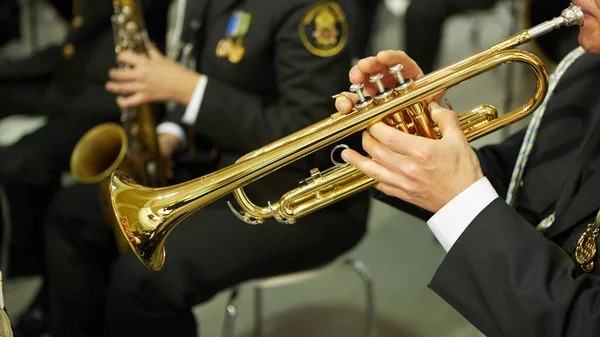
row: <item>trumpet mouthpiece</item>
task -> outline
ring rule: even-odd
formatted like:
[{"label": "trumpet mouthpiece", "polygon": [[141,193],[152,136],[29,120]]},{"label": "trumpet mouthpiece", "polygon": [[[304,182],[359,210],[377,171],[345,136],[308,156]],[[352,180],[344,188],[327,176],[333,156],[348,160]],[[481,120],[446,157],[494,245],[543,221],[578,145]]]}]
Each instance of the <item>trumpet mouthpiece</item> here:
[{"label": "trumpet mouthpiece", "polygon": [[566,21],[564,24],[568,26],[573,25],[579,25],[581,22],[584,16],[583,12],[580,7],[577,6],[572,3],[570,3],[572,4],[561,13],[561,17]]},{"label": "trumpet mouthpiece", "polygon": [[551,20],[547,21],[529,29],[528,32],[531,38],[536,38],[552,31],[561,27],[566,26],[579,25],[583,19],[584,15],[581,8],[572,3],[569,7],[562,11],[561,16],[555,18]]}]

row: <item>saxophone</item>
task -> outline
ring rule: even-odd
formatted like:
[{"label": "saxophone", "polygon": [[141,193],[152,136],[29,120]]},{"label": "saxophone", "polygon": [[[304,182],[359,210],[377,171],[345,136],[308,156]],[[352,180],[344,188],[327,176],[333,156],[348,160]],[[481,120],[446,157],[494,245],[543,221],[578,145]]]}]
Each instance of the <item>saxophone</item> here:
[{"label": "saxophone", "polygon": [[[105,211],[105,218],[115,233],[118,248],[121,253],[129,250],[128,245],[120,233],[117,222],[110,206],[109,179],[112,172],[118,170],[127,172],[149,185],[157,187],[166,185],[163,167],[159,151],[154,110],[152,104],[144,104],[134,108],[121,108],[121,124],[113,123],[107,123],[101,124],[89,130],[77,143],[71,156],[70,165],[70,170],[75,180],[81,183],[99,183],[101,200]],[[111,18],[113,26],[116,53],[127,50],[143,54],[147,54],[150,39],[144,25],[143,17],[139,0],[113,0],[114,13]]]}]

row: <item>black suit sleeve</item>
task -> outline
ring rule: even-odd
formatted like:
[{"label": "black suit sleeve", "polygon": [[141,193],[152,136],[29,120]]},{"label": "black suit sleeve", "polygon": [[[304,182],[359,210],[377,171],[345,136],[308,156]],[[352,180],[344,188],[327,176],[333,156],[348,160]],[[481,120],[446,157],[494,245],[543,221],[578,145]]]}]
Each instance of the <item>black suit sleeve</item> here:
[{"label": "black suit sleeve", "polygon": [[483,172],[500,196],[505,196],[507,192],[514,167],[525,135],[526,129],[524,129],[513,135],[501,143],[493,145],[485,146],[478,150],[476,152]]},{"label": "black suit sleeve", "polygon": [[195,126],[197,132],[209,138],[222,149],[231,149],[235,151],[245,153],[256,149],[327,117],[335,110],[331,96],[348,86],[348,71],[350,67],[349,51],[347,45],[342,52],[330,57],[319,57],[312,54],[303,46],[299,34],[299,23],[308,9],[303,5],[294,8],[280,17],[284,18],[272,39],[277,91],[277,95],[269,96],[241,89],[229,83],[209,77],[206,89]]},{"label": "black suit sleeve", "polygon": [[598,336],[600,332],[600,280],[597,266],[594,274],[583,274],[561,247],[548,240],[502,200],[497,198],[477,216],[454,245],[432,279],[430,287],[463,315],[487,336],[533,337],[586,336]]},{"label": "black suit sleeve", "polygon": [[169,109],[169,110],[165,115],[164,120],[163,118],[162,122],[169,122],[177,124],[185,130],[187,130],[187,127],[182,122],[182,120],[186,110],[186,106],[181,104],[177,103],[174,107],[173,109]]}]

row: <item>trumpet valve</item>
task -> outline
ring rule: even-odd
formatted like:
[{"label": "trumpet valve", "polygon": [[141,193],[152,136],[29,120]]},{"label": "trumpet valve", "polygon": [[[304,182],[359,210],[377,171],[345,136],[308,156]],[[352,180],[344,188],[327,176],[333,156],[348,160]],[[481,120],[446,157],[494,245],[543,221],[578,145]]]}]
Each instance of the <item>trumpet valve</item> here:
[{"label": "trumpet valve", "polygon": [[389,68],[389,70],[390,74],[394,75],[397,79],[398,81],[395,86],[394,90],[397,92],[401,93],[405,91],[407,89],[413,84],[413,80],[411,79],[405,79],[403,75],[402,76],[403,65],[401,64],[397,64]]},{"label": "trumpet valve", "polygon": [[384,102],[392,98],[393,98],[393,90],[389,88],[385,88],[382,81],[384,77],[383,73],[379,73],[372,75],[369,80],[372,83],[376,84],[378,91],[375,96],[375,100],[379,102]]},{"label": "trumpet valve", "polygon": [[402,64],[397,64],[389,68],[389,70],[390,74],[395,75],[398,80],[398,83],[396,84],[404,84],[406,80],[404,78],[402,74],[403,66]]},{"label": "trumpet valve", "polygon": [[437,136],[433,128],[433,124],[425,108],[422,103],[417,103],[406,109],[409,116],[412,120],[416,134],[425,137],[436,140]]},{"label": "trumpet valve", "polygon": [[352,84],[350,88],[350,91],[358,95],[359,96],[359,100],[356,105],[356,108],[360,111],[362,111],[369,108],[373,105],[374,101],[372,97],[368,96],[365,96],[363,91],[364,87],[364,84],[360,83],[361,84]]},{"label": "trumpet valve", "polygon": [[386,118],[385,122],[390,126],[394,126],[401,123],[404,123],[404,118],[403,118],[401,113],[400,112],[396,112]]},{"label": "trumpet valve", "polygon": [[398,112],[386,117],[384,121],[387,125],[391,126],[399,130],[407,133],[411,133],[410,127],[406,124],[403,117],[401,112]]}]

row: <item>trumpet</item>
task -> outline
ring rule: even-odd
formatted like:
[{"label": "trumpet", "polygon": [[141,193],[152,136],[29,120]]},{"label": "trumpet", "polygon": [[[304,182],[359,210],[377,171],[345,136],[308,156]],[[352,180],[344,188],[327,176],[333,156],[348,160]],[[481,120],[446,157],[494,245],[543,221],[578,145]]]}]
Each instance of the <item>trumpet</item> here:
[{"label": "trumpet", "polygon": [[286,165],[337,142],[380,121],[406,132],[430,138],[441,138],[440,131],[432,121],[423,101],[465,81],[509,62],[518,62],[527,65],[536,76],[536,89],[532,97],[522,106],[498,118],[494,107],[482,105],[459,116],[465,136],[471,141],[524,118],[534,112],[542,102],[548,90],[548,74],[541,60],[533,54],[514,48],[560,27],[579,23],[584,15],[579,8],[571,4],[560,16],[510,37],[477,54],[434,72],[416,81],[403,79],[400,64],[390,68],[390,72],[398,78],[395,88],[385,88],[381,82],[382,74],[373,75],[370,80],[377,85],[379,92],[373,97],[364,96],[361,85],[354,85],[350,88],[361,97],[352,114],[335,113],[328,118],[245,155],[232,165],[188,182],[165,188],[149,188],[140,186],[124,173],[117,171],[112,174],[110,184],[111,203],[121,229],[135,254],[149,269],[160,270],[165,262],[165,241],[176,225],[194,212],[232,192],[243,211],[234,211],[240,219],[251,224],[259,224],[270,216],[285,224],[292,224],[298,218],[373,186],[377,182],[352,167],[334,160],[334,166],[322,172],[317,169],[310,170],[311,176],[301,182],[299,187],[285,194],[280,201],[261,207],[251,202],[244,192],[243,187]]}]

